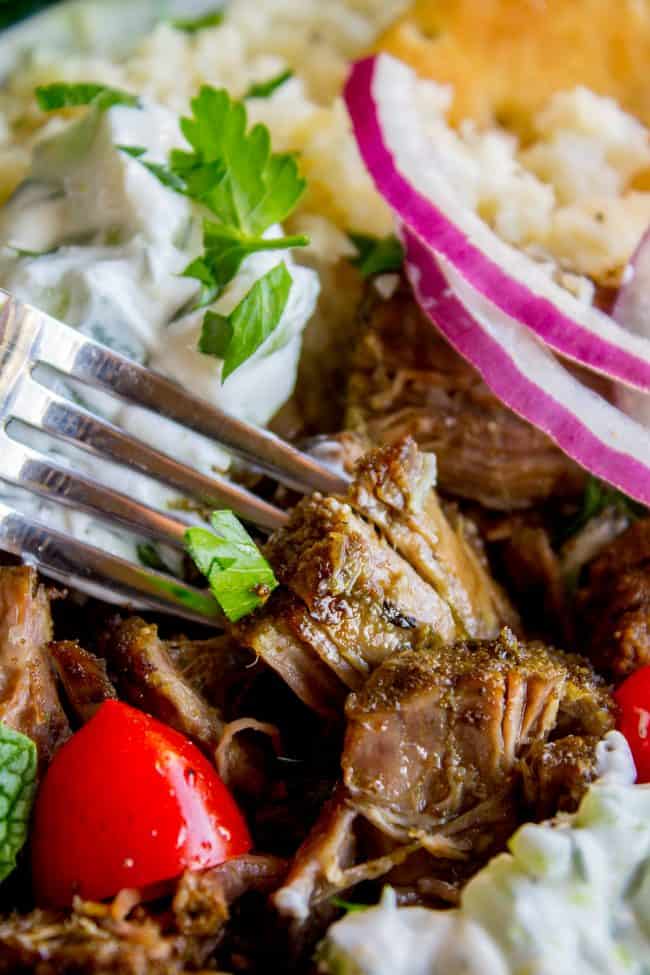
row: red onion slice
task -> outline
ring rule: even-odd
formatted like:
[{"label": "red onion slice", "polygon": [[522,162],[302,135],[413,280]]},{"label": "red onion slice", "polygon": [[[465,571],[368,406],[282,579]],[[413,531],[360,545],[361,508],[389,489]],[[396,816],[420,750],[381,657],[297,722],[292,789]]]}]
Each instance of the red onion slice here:
[{"label": "red onion slice", "polygon": [[628,417],[571,375],[545,347],[518,322],[505,315],[472,287],[449,261],[435,254],[409,229],[401,227],[406,253],[406,271],[418,302],[425,313],[457,351],[475,367],[494,394],[515,412],[545,432],[570,456],[587,469],[646,505],[650,505],[650,432]]},{"label": "red onion slice", "polygon": [[650,390],[650,340],[622,329],[612,318],[584,304],[550,278],[534,261],[499,238],[484,221],[460,200],[452,184],[453,171],[442,147],[427,137],[425,125],[417,110],[417,78],[410,68],[390,56],[383,54],[355,63],[346,85],[345,96],[361,155],[380,193],[405,225],[411,228],[427,245],[450,261],[471,286],[507,315],[525,325],[556,352],[614,379],[641,390]]},{"label": "red onion slice", "polygon": [[[613,316],[618,323],[632,333],[650,339],[650,230],[644,236],[628,266],[613,311]],[[618,387],[616,391],[616,403],[620,409],[646,427],[650,428],[650,397],[646,394],[624,387]]]}]

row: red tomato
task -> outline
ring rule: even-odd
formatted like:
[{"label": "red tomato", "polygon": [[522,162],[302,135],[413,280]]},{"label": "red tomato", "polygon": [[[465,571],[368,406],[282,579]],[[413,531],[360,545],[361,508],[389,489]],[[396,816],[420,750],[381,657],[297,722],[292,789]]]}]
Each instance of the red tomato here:
[{"label": "red tomato", "polygon": [[92,719],[63,745],[52,761],[37,796],[32,837],[32,865],[35,896],[40,905],[69,906],[74,895],[99,900],[113,896],[123,887],[142,888],[176,877],[186,869],[204,869],[250,850],[251,843],[247,827],[235,802],[210,763],[190,741],[157,720],[119,701],[104,702]]},{"label": "red tomato", "polygon": [[645,666],[636,671],[621,684],[613,695],[619,707],[617,729],[622,732],[628,741],[637,768],[637,782],[642,783],[650,782],[650,666]]}]

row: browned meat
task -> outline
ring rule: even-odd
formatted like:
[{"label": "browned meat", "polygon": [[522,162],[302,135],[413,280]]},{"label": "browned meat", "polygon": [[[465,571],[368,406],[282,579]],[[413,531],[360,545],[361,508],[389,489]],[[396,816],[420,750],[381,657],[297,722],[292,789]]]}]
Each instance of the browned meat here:
[{"label": "browned meat", "polygon": [[79,723],[83,724],[91,718],[99,706],[105,701],[116,698],[116,692],[107,675],[105,661],[83,649],[78,642],[68,641],[55,641],[48,644],[48,653],[53,662],[67,702]]},{"label": "browned meat", "polygon": [[219,739],[223,725],[217,713],[193,688],[176,667],[165,643],[159,638],[156,626],[135,617],[118,623],[105,634],[102,641],[102,652],[107,660],[111,675],[115,678],[120,695],[132,704],[146,711],[197,742],[210,752],[214,749]]},{"label": "browned meat", "polygon": [[575,812],[589,785],[597,776],[596,745],[600,739],[596,737],[571,735],[556,741],[535,743],[520,764],[525,802],[536,818],[541,820],[553,817],[558,811]]},{"label": "browned meat", "polygon": [[417,831],[431,832],[511,789],[516,763],[535,741],[545,741],[553,732],[601,735],[613,725],[609,697],[591,672],[574,658],[550,651],[541,643],[521,643],[506,629],[496,641],[473,641],[445,647],[428,646],[390,658],[378,668],[361,691],[351,695],[345,708],[348,721],[343,757],[344,781],[354,806],[392,836],[406,840]]},{"label": "browned meat", "polygon": [[582,472],[543,435],[498,402],[472,368],[452,350],[420,312],[405,286],[388,301],[369,296],[362,308],[363,326],[350,373],[346,426],[377,443],[394,443],[409,433],[423,450],[434,452],[438,462],[438,481],[443,492],[478,501],[490,509],[509,510],[527,507],[553,495],[579,493],[584,478]]},{"label": "browned meat", "polygon": [[48,596],[43,586],[39,585],[35,571],[28,567],[0,567],[0,721],[31,737],[37,743],[40,762],[46,763],[69,733],[68,722],[59,700],[52,670],[45,648],[52,635],[52,626]]},{"label": "browned meat", "polygon": [[134,904],[120,895],[112,905],[79,902],[68,916],[40,910],[22,916],[16,915],[0,921],[0,973],[15,975],[34,973],[41,975],[140,975],[179,975],[201,969],[215,942],[180,935],[177,931],[164,933],[161,924],[145,915],[134,919],[126,919],[125,915]]},{"label": "browned meat", "polygon": [[468,636],[494,636],[503,623],[514,622],[514,615],[468,539],[467,527],[459,518],[453,527],[442,512],[432,489],[434,460],[418,452],[412,440],[408,440],[373,451],[362,462],[346,498],[314,496],[301,500],[292,511],[287,525],[270,539],[265,551],[283,587],[272,596],[262,613],[245,622],[238,630],[241,639],[282,675],[304,702],[327,715],[338,713],[345,688],[357,688],[374,668],[394,652],[418,645],[432,634],[444,643]]},{"label": "browned meat", "polygon": [[210,705],[225,714],[229,712],[241,691],[250,678],[250,667],[255,659],[252,653],[239,645],[229,634],[220,633],[206,640],[190,640],[181,636],[166,642],[166,647],[175,666],[181,675],[201,697],[208,701]]},{"label": "browned meat", "polygon": [[187,871],[179,882],[173,905],[178,930],[185,935],[212,936],[217,935],[230,916],[230,906],[244,894],[254,891],[268,896],[281,885],[287,870],[287,861],[274,856],[249,854],[241,856],[206,871]]},{"label": "browned meat", "polygon": [[585,650],[598,668],[618,680],[650,662],[650,519],[641,519],[604,549],[590,567],[587,585],[579,597],[585,628]]}]

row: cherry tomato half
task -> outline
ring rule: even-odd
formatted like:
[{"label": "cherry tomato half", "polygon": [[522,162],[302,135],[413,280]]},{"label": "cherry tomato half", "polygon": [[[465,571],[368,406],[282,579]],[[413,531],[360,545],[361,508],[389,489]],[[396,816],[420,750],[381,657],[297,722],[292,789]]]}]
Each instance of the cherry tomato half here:
[{"label": "cherry tomato half", "polygon": [[617,729],[623,733],[630,747],[637,768],[637,782],[642,783],[650,782],[650,665],[639,669],[625,680],[613,694],[618,707]]},{"label": "cherry tomato half", "polygon": [[203,869],[248,851],[251,843],[246,824],[230,793],[202,753],[186,738],[146,714],[117,701],[104,702],[92,719],[56,752],[37,796],[32,837],[32,866],[35,897],[41,905],[68,906],[75,894],[97,901],[115,895],[122,887],[145,888],[180,875],[186,869]]}]

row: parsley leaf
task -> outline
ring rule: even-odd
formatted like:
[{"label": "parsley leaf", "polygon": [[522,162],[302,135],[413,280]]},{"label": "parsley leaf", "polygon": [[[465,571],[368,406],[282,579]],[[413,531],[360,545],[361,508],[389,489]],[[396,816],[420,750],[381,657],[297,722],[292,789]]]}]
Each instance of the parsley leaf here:
[{"label": "parsley leaf", "polygon": [[74,83],[65,83],[61,82],[38,87],[35,92],[38,105],[44,111],[54,111],[66,108],[93,105],[104,111],[117,104],[138,108],[140,104],[138,97],[127,92],[101,84],[88,82]]},{"label": "parsley leaf", "polygon": [[163,164],[148,161],[141,158],[147,153],[147,148],[136,146],[118,145],[117,148],[124,153],[137,160],[165,186],[179,193],[185,194],[186,190],[186,186],[182,179],[175,174],[171,169]]},{"label": "parsley leaf", "polygon": [[404,252],[401,243],[393,234],[383,238],[378,238],[361,234],[349,233],[348,237],[357,249],[358,256],[350,261],[354,266],[358,267],[363,277],[368,277],[385,273],[400,272],[404,259]]},{"label": "parsley leaf", "polygon": [[283,261],[273,268],[257,281],[228,317],[211,311],[206,313],[198,348],[202,353],[223,358],[222,383],[263,344],[279,324],[286,306],[292,284],[292,279]]},{"label": "parsley leaf", "polygon": [[15,868],[17,855],[27,839],[30,814],[36,788],[37,758],[36,746],[31,739],[1,723],[0,725],[0,881],[8,876]]},{"label": "parsley leaf", "polygon": [[177,30],[192,34],[200,31],[206,28],[218,26],[223,22],[224,15],[222,10],[217,9],[192,19],[177,19],[171,21],[171,26]]},{"label": "parsley leaf", "polygon": [[230,621],[235,622],[262,605],[278,584],[271,567],[231,510],[213,512],[211,522],[215,532],[199,527],[189,528],[185,534],[186,549],[201,573],[206,576],[212,593]]},{"label": "parsley leaf", "polygon": [[330,898],[330,903],[334,906],[346,912],[346,914],[363,912],[373,905],[351,902],[336,896]]},{"label": "parsley leaf", "polygon": [[294,72],[290,69],[285,69],[276,75],[270,78],[265,81],[251,84],[244,96],[245,99],[256,98],[268,98],[290,79],[294,76]]},{"label": "parsley leaf", "polygon": [[293,209],[304,192],[307,183],[299,175],[295,157],[290,154],[271,154],[269,129],[258,123],[248,133],[246,110],[242,102],[232,101],[226,91],[203,87],[191,104],[193,117],[181,119],[181,129],[194,151],[175,150],[171,155],[171,168],[187,183],[188,193],[208,206],[221,222],[252,236],[260,236],[273,224],[284,220]]},{"label": "parsley leaf", "polygon": [[174,574],[166,564],[160,555],[157,548],[152,543],[141,543],[137,545],[137,555],[142,565],[153,570],[173,575]]},{"label": "parsley leaf", "polygon": [[221,294],[224,288],[235,276],[245,258],[253,253],[261,251],[284,250],[297,246],[305,246],[308,242],[308,238],[301,235],[273,238],[246,237],[234,228],[204,220],[203,231],[204,254],[184,269],[183,276],[195,278],[201,282],[204,289],[198,306],[209,304]]}]

